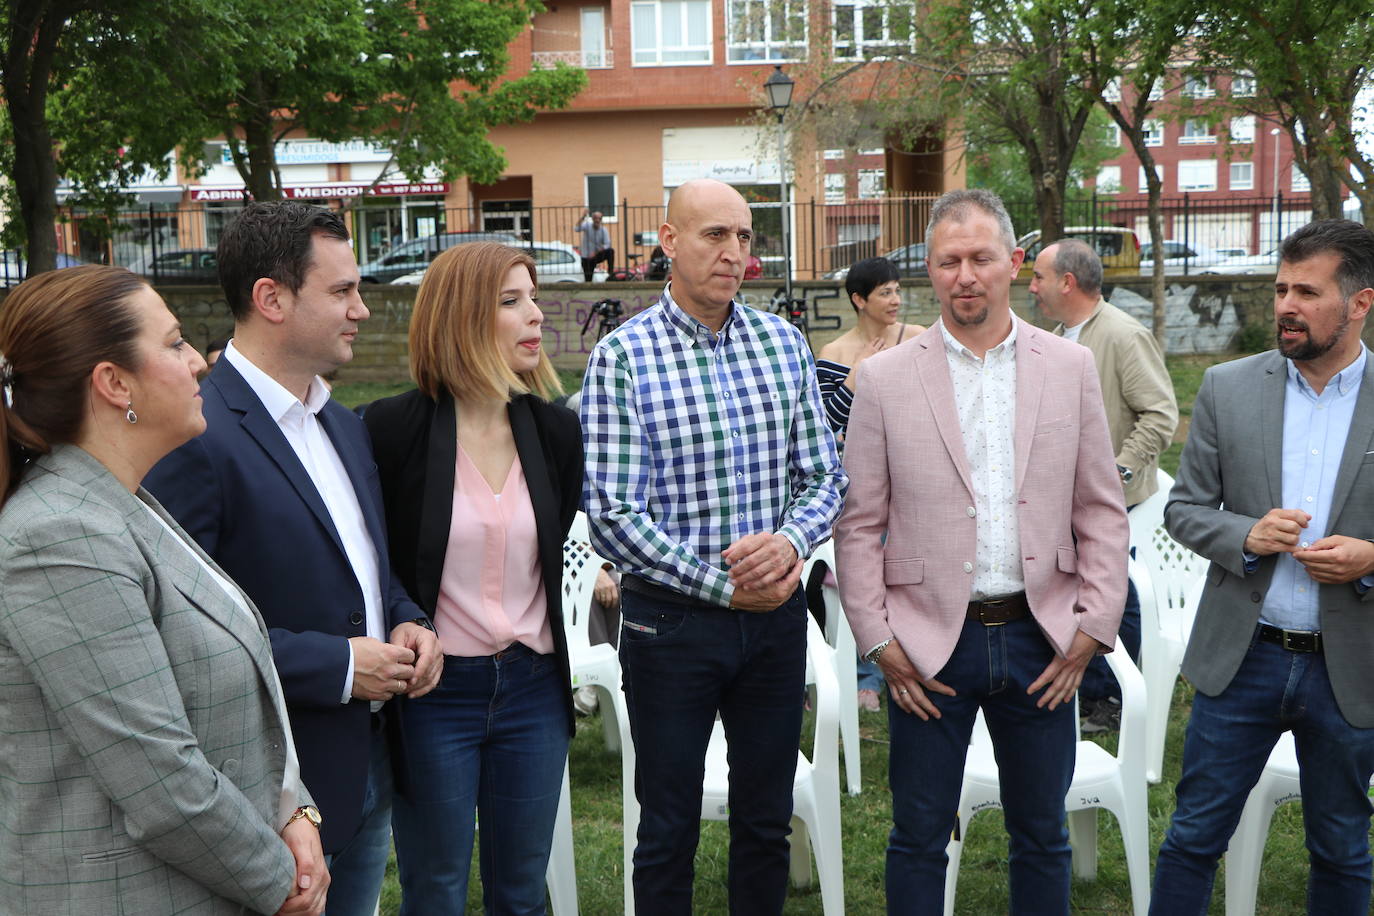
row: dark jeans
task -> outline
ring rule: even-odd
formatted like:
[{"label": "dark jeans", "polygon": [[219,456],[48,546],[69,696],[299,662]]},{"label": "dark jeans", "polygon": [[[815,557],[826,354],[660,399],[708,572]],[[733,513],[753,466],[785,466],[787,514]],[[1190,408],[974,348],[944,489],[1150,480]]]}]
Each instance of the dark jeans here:
[{"label": "dark jeans", "polygon": [[326,860],[331,876],[327,905],[327,916],[369,916],[374,912],[382,887],[387,859],[391,849],[391,822],[393,799],[393,782],[389,749],[385,733],[378,718],[374,716],[370,744],[369,783],[364,796],[364,805],[360,825],[355,835],[344,848]]},{"label": "dark jeans", "polygon": [[567,687],[555,659],[517,643],[493,656],[475,657],[445,656],[441,681],[430,694],[403,703],[401,723],[406,732],[407,786],[414,789],[395,798],[393,824],[402,897],[401,913],[422,916],[465,913],[475,814],[480,824],[480,873],[486,914],[541,914],[545,912],[545,880],[569,740],[564,704]]},{"label": "dark jeans", "polygon": [[[1121,699],[1120,687],[1104,656],[1098,654],[1090,662],[1084,673],[1079,690],[1080,698],[1087,700],[1098,700],[1109,698]],[[1133,582],[1128,579],[1128,590],[1123,614],[1118,634],[1118,649],[1124,649],[1136,664],[1140,664],[1141,638],[1141,611],[1138,594]]]},{"label": "dark jeans", "polygon": [[1002,806],[1010,839],[1010,914],[1068,914],[1071,858],[1066,822],[1065,799],[1074,771],[1076,741],[1073,703],[1061,704],[1053,711],[1035,705],[1040,694],[1028,695],[1025,690],[1054,658],[1054,651],[1030,616],[995,627],[967,621],[950,659],[935,677],[956,691],[956,696],[928,693],[942,716],[924,721],[889,702],[890,768],[894,823],[887,850],[886,885],[889,914],[943,914],[947,846],[954,828],[966,755],[978,708],[982,707],[999,767]]},{"label": "dark jeans", "polygon": [[1368,913],[1372,867],[1368,839],[1371,809],[1367,792],[1374,765],[1374,728],[1357,728],[1348,724],[1335,703],[1322,654],[1293,652],[1255,640],[1232,682],[1218,696],[1195,695],[1186,735],[1181,778],[1176,786],[1177,807],[1157,861],[1150,913],[1171,916],[1207,913],[1217,864],[1237,826],[1246,801],[1282,731],[1292,730],[1295,741],[1310,869],[1307,894],[1307,913],[1328,916]]},{"label": "dark jeans", "polygon": [[698,843],[705,755],[717,711],[725,729],[729,767],[729,912],[757,916],[781,913],[786,893],[794,776],[800,737],[805,669],[806,605],[801,589],[772,613],[748,613],[685,600],[669,601],[623,588],[620,655],[636,757],[635,788],[641,811],[632,875],[636,908],[640,914],[690,914],[694,855]]},{"label": "dark jeans", "polygon": [[608,269],[613,265],[614,248],[606,248],[589,257],[582,257],[581,262],[586,282],[591,283],[596,265],[604,262]]}]

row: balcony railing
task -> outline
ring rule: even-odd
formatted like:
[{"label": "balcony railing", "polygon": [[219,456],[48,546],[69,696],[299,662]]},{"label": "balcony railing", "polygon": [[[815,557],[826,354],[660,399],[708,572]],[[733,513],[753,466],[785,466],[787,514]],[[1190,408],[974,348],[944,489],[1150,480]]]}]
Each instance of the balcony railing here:
[{"label": "balcony railing", "polygon": [[559,62],[586,69],[609,69],[614,66],[612,48],[596,51],[573,50],[553,51],[532,51],[532,61],[537,65],[550,67]]}]

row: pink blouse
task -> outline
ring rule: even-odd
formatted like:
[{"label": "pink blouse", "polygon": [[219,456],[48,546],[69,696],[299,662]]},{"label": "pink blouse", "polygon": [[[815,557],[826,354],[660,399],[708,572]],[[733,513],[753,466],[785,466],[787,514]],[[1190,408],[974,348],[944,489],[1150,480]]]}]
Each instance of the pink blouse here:
[{"label": "pink blouse", "polygon": [[538,549],[536,520],[518,454],[500,491],[494,494],[478,468],[460,445],[457,452],[451,522],[434,622],[445,655],[468,657],[494,655],[517,641],[544,655],[554,651]]}]

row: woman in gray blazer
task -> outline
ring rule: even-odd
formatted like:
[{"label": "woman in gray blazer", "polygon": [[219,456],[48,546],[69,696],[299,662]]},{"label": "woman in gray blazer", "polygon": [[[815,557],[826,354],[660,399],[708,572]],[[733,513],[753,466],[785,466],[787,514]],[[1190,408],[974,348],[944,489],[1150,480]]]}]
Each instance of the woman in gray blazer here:
[{"label": "woman in gray blazer", "polygon": [[319,914],[329,881],[318,837],[319,816],[299,778],[295,753],[263,623],[252,605],[139,484],[156,460],[204,430],[196,377],[205,362],[180,336],[180,326],[155,291],[123,269],[86,265],[39,275],[13,290],[0,308],[0,600],[0,887],[5,911],[29,914]]}]

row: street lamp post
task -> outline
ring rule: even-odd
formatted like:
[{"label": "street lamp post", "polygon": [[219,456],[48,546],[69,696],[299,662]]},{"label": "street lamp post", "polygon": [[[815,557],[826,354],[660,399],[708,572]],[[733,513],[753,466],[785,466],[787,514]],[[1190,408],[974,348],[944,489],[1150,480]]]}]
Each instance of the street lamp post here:
[{"label": "street lamp post", "polygon": [[764,85],[770,108],[776,113],[778,129],[781,240],[783,249],[784,287],[789,306],[792,298],[792,270],[789,237],[789,216],[786,163],[784,116],[790,104],[795,82],[783,72],[780,65],[776,65]]},{"label": "street lamp post", "polygon": [[1271,232],[1275,247],[1280,237],[1278,184],[1279,180],[1279,153],[1280,129],[1275,126],[1270,132],[1274,139],[1273,152],[1273,182],[1272,186],[1273,208]]}]

